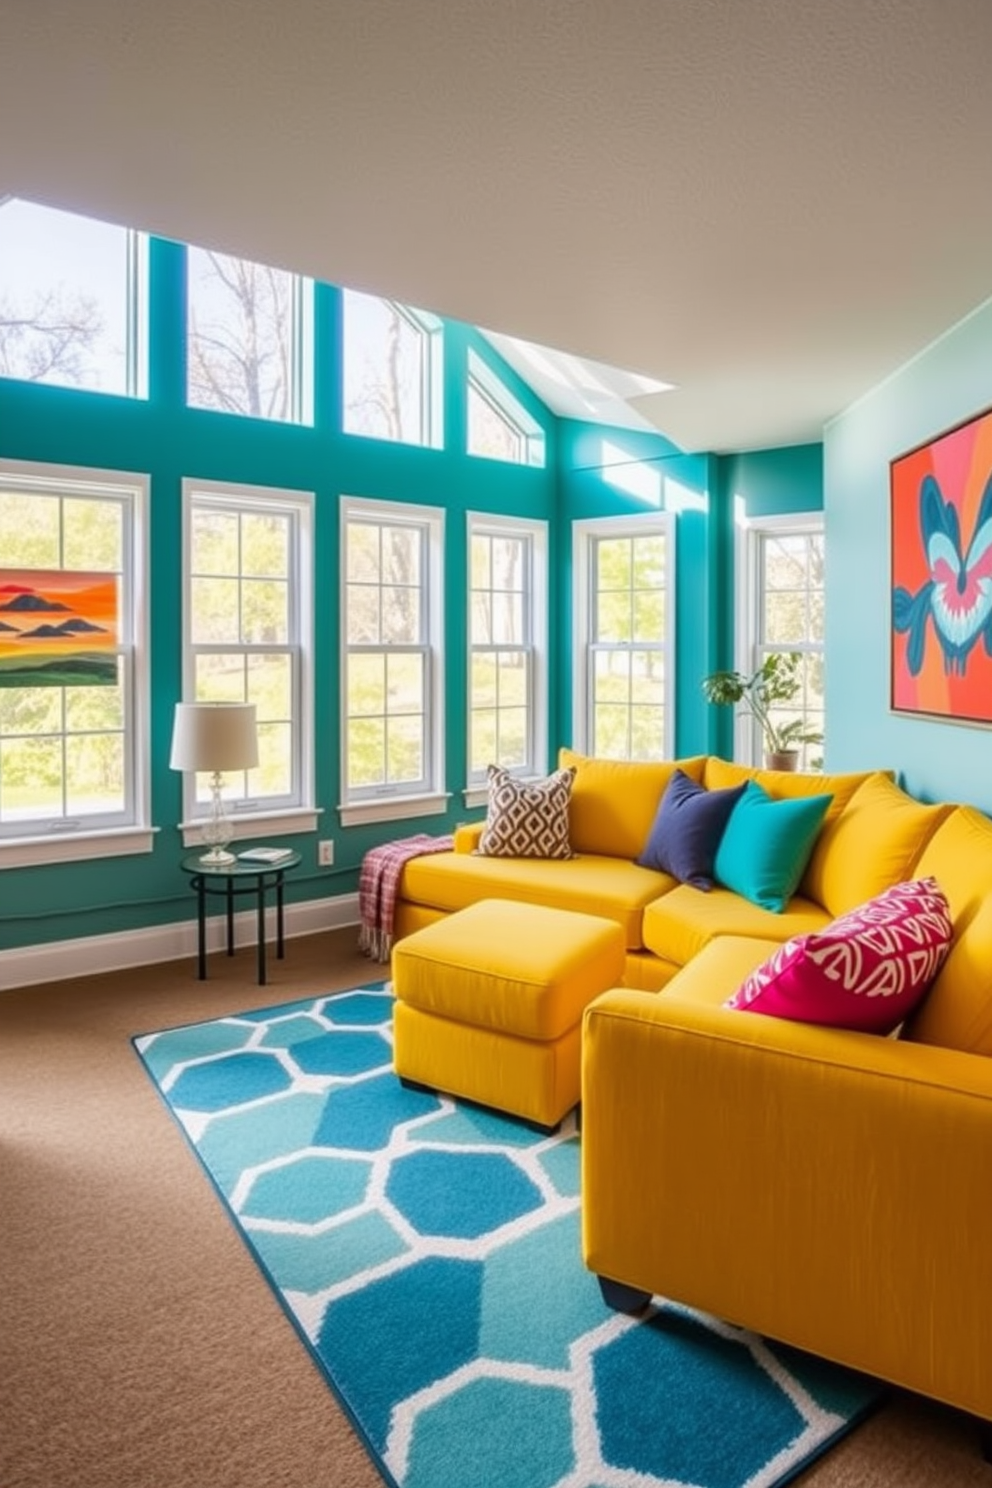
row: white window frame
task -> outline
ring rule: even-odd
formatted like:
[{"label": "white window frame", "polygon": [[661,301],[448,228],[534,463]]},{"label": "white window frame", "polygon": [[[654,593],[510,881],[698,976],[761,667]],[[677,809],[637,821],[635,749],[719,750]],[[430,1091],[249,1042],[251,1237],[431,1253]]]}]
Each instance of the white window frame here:
[{"label": "white window frame", "polygon": [[[546,460],[546,441],[544,431],[497,375],[477,353],[470,350],[468,356],[468,390],[487,403],[496,415],[516,434],[520,451],[519,458],[508,462],[533,467],[544,467]],[[502,460],[503,457],[472,449],[469,440],[469,420],[467,416],[466,421],[466,452],[474,458]]]},{"label": "white window frame", "polygon": [[[186,477],[182,484],[183,526],[183,701],[195,701],[195,656],[198,650],[214,652],[218,649],[252,653],[270,649],[295,651],[293,714],[294,728],[293,792],[288,796],[263,801],[259,806],[238,799],[227,804],[235,840],[258,835],[261,828],[268,837],[317,830],[321,811],[316,807],[314,789],[314,741],[313,492],[202,480]],[[292,516],[293,550],[290,556],[290,635],[288,644],[274,647],[239,645],[219,648],[214,642],[194,647],[191,638],[191,515],[196,503],[236,512],[273,510]],[[209,814],[209,802],[196,802],[194,775],[183,772],[183,818],[179,825],[184,847],[200,845],[203,824]]]},{"label": "white window frame", "polygon": [[[762,551],[764,538],[797,535],[823,535],[825,528],[824,512],[816,511],[749,517],[742,514],[737,516],[735,526],[735,669],[749,675],[762,663],[762,635],[763,582]],[[762,765],[764,756],[761,729],[755,720],[738,711],[734,724],[734,758],[743,763]],[[804,655],[825,655],[825,645],[820,643],[798,643],[767,648],[772,650],[796,651]]]},{"label": "white window frame", "polygon": [[592,719],[593,690],[591,684],[594,647],[592,628],[594,613],[594,561],[597,541],[601,539],[639,537],[661,534],[665,537],[666,569],[665,600],[665,655],[664,714],[662,752],[665,758],[673,758],[675,725],[676,593],[676,515],[668,510],[645,514],[587,519],[573,522],[573,638],[574,682],[572,723],[574,749],[589,753],[593,736]]},{"label": "white window frame", "polygon": [[253,414],[241,409],[219,409],[211,405],[191,402],[189,383],[189,342],[193,339],[192,302],[189,291],[189,261],[191,252],[211,252],[194,244],[184,246],[187,268],[186,313],[186,328],[187,348],[185,374],[185,400],[187,407],[196,411],[236,418],[251,418],[269,425],[313,427],[314,421],[314,284],[311,278],[237,255],[217,252],[219,257],[237,258],[256,267],[287,274],[290,281],[291,314],[289,372],[289,410],[285,418],[261,414]]},{"label": "white window frame", "polygon": [[[149,355],[149,239],[146,233],[66,209],[50,207],[26,198],[0,194],[0,208],[7,201],[15,200],[27,207],[95,223],[124,234],[125,278],[121,289],[125,302],[124,351],[124,386],[111,388],[95,387],[67,381],[42,379],[32,385],[58,388],[65,390],[144,400],[148,399]],[[32,380],[12,378],[17,381]]]},{"label": "white window frame", "polygon": [[[471,711],[471,679],[473,648],[471,640],[471,544],[474,535],[493,535],[519,538],[524,540],[527,564],[524,601],[525,635],[522,645],[514,649],[527,650],[530,658],[530,680],[528,702],[527,766],[510,772],[523,778],[543,775],[548,746],[548,715],[547,704],[549,685],[548,637],[548,523],[543,520],[499,516],[469,511],[467,515],[468,614],[466,623],[467,657],[466,703],[468,727],[466,746],[467,784],[463,794],[466,807],[482,806],[489,800],[484,771],[472,771],[470,767]],[[484,646],[478,649],[488,651],[500,648]]]},{"label": "white window frame", "polygon": [[387,297],[356,290],[344,289],[342,293],[342,319],[348,315],[347,299],[349,295],[377,300],[390,307],[410,326],[420,339],[420,369],[421,397],[419,434],[417,438],[392,440],[387,436],[349,428],[346,421],[347,409],[344,405],[346,381],[347,332],[343,324],[341,338],[341,430],[346,436],[363,439],[376,439],[413,448],[443,449],[444,445],[443,380],[443,323],[439,318]]},{"label": "white window frame", "polygon": [[[340,704],[341,798],[337,809],[342,827],[444,814],[450,797],[444,788],[445,693],[444,689],[443,598],[444,509],[387,500],[342,496],[340,500]],[[425,780],[422,787],[411,790],[401,786],[365,787],[350,791],[348,785],[347,661],[351,650],[347,637],[347,526],[352,521],[414,526],[423,533],[424,581],[422,620],[425,632],[425,735],[424,746]],[[377,651],[390,649],[381,645],[355,648]]]},{"label": "white window frame", "polygon": [[0,480],[28,493],[89,498],[104,496],[126,504],[124,565],[121,614],[121,649],[128,672],[128,714],[125,724],[125,787],[127,803],[119,824],[87,825],[85,818],[52,820],[42,830],[34,823],[21,835],[0,837],[0,869],[151,853],[157,829],[151,825],[150,759],[151,755],[150,713],[151,683],[148,582],[149,566],[148,518],[150,479],[147,474],[4,460],[0,465]]}]

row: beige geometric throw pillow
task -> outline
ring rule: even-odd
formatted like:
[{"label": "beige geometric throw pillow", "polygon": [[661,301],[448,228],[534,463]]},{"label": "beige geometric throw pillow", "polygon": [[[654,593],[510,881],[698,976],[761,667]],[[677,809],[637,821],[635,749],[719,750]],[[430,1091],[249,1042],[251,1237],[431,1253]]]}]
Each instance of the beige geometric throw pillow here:
[{"label": "beige geometric throw pillow", "polygon": [[569,835],[569,802],[575,770],[571,768],[559,770],[544,779],[534,782],[521,782],[500,767],[491,764],[488,768],[489,793],[486,823],[478,847],[480,855],[513,857],[563,859],[572,857]]}]

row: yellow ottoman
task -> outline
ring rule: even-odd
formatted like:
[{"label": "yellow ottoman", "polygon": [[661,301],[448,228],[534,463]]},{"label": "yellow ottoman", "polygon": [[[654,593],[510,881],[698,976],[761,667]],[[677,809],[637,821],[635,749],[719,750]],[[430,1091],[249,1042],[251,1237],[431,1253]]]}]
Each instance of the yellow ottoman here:
[{"label": "yellow ottoman", "polygon": [[396,944],[392,953],[392,985],[397,1000],[394,1013],[394,1068],[402,1080],[459,1096],[520,1116],[542,1127],[553,1128],[579,1100],[582,1011],[591,1000],[623,979],[626,941],[619,923],[586,914],[503,900],[484,900],[411,934]]}]

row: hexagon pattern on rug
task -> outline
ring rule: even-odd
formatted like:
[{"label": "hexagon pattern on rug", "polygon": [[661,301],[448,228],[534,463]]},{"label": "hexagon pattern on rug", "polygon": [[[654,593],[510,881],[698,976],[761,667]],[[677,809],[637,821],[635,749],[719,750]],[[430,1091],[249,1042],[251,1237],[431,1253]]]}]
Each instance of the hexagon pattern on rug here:
[{"label": "hexagon pattern on rug", "polygon": [[581,1261],[579,1229],[579,1140],[570,1119],[556,1136],[543,1136],[506,1117],[401,1085],[391,1070],[391,994],[382,985],[137,1038],[136,1046],[286,1307],[363,1434],[387,1480],[403,1488],[695,1488],[774,1488],[873,1403],[873,1394],[860,1379],[673,1304],[659,1302],[639,1319],[610,1312]]}]

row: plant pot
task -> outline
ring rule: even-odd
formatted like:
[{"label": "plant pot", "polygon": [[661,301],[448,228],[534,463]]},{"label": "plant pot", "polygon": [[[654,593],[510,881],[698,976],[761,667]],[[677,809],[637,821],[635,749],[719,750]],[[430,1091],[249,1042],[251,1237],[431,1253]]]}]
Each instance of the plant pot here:
[{"label": "plant pot", "polygon": [[789,771],[795,771],[798,765],[799,751],[795,749],[780,751],[765,751],[765,767],[770,770]]}]

